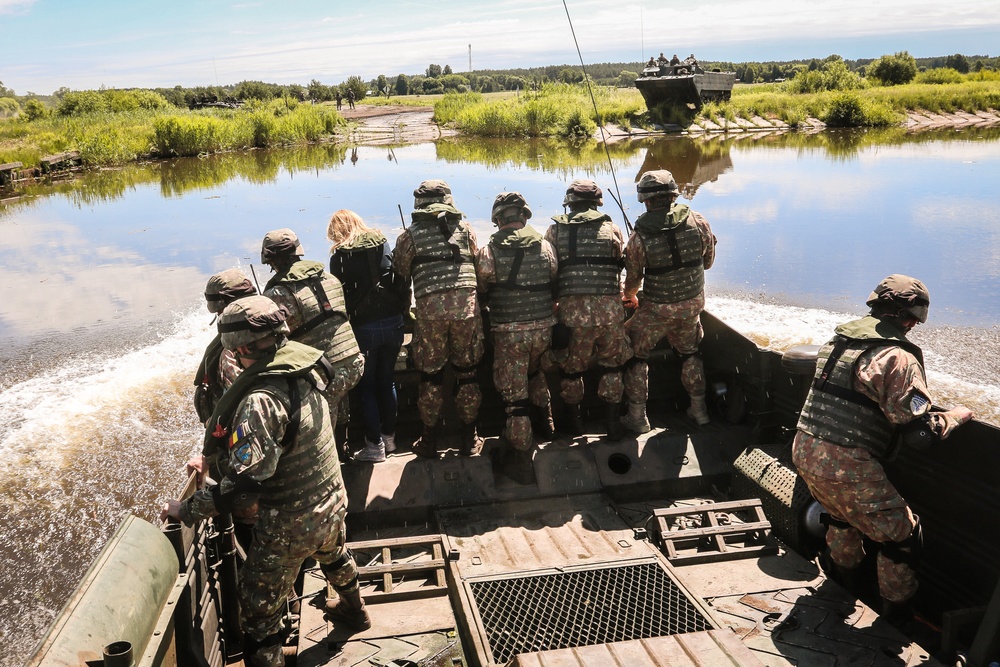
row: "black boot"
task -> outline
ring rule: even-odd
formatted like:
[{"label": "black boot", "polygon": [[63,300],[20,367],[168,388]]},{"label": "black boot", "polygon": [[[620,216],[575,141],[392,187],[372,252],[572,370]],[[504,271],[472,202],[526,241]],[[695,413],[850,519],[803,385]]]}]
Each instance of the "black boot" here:
[{"label": "black boot", "polygon": [[555,429],[551,412],[551,407],[548,405],[543,406],[531,405],[531,420],[533,433],[540,441],[551,441],[555,434]]},{"label": "black boot", "polygon": [[505,476],[522,485],[531,485],[536,483],[536,479],[532,461],[533,449],[525,450],[518,450],[514,449],[501,471]]},{"label": "black boot", "polygon": [[421,436],[411,447],[413,453],[422,458],[434,459],[438,459],[438,453],[437,440],[434,433],[435,429],[435,425],[429,426],[424,424]]},{"label": "black boot", "polygon": [[579,436],[584,434],[584,426],[582,421],[580,404],[565,404],[565,422],[563,428],[569,434],[575,436]]},{"label": "black boot", "polygon": [[617,401],[605,402],[607,431],[607,439],[614,442],[619,441],[624,437],[624,427],[620,421],[621,413],[621,404]]},{"label": "black boot", "polygon": [[473,456],[479,454],[483,446],[483,439],[478,436],[475,424],[463,424],[461,428],[459,454],[463,456]]},{"label": "black boot", "polygon": [[336,600],[327,599],[325,606],[326,617],[335,624],[344,624],[358,633],[371,628],[371,619],[366,609],[359,588],[349,593],[339,593]]},{"label": "black boot", "polygon": [[285,663],[281,636],[277,634],[271,635],[260,641],[255,640],[251,635],[246,634],[244,639],[243,662],[248,667],[284,667]]}]

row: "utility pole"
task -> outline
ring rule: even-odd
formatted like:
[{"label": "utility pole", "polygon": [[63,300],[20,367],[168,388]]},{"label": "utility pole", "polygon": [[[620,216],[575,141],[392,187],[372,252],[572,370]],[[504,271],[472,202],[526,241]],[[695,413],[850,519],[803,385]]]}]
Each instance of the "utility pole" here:
[{"label": "utility pole", "polygon": [[468,70],[471,74],[472,70],[472,53],[471,44],[469,44],[468,46],[468,50],[469,68]]}]

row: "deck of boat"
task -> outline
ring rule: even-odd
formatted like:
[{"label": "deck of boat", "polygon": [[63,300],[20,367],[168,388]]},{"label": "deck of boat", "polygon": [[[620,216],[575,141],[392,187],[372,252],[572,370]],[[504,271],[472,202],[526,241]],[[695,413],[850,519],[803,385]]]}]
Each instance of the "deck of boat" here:
[{"label": "deck of boat", "polygon": [[[321,609],[327,586],[317,569],[308,573],[299,625],[297,667],[373,665],[395,666],[528,665],[742,665],[937,664],[929,655],[824,576],[815,565],[769,538],[770,547],[742,547],[726,524],[740,524],[745,516],[734,512],[729,519],[699,529],[704,538],[686,553],[653,544],[651,520],[720,502],[735,456],[748,444],[749,429],[718,423],[699,428],[679,414],[655,421],[651,433],[613,443],[589,436],[542,445],[535,457],[536,485],[521,486],[494,472],[489,454],[493,439],[479,457],[464,458],[448,451],[440,461],[426,461],[404,451],[379,464],[351,464],[344,467],[350,501],[349,540],[362,570],[363,591],[374,626],[358,634],[325,621]],[[714,541],[729,556],[705,555]]]}]

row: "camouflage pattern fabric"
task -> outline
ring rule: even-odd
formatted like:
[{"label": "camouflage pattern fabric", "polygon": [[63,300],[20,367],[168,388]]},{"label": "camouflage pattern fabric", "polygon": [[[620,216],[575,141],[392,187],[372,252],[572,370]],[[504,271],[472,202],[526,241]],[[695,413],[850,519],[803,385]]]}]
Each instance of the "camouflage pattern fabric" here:
[{"label": "camouflage pattern fabric", "polygon": [[[841,447],[815,438],[799,431],[793,443],[794,461],[815,499],[835,518],[852,524],[850,528],[830,526],[825,536],[832,560],[840,567],[850,569],[859,566],[865,557],[863,535],[879,543],[903,541],[910,535],[915,524],[911,510],[885,475],[880,465],[864,449]],[[893,562],[880,552],[876,558],[880,595],[891,602],[907,602],[917,591],[916,573],[909,564]],[[812,475],[807,471],[812,468],[822,468],[835,461],[839,469],[839,480],[834,480]]]},{"label": "camouflage pattern fabric", "polygon": [[243,369],[242,365],[237,360],[233,351],[223,349],[219,358],[218,371],[218,380],[220,385],[224,390],[230,387]]},{"label": "camouflage pattern fabric", "polygon": [[[625,328],[636,358],[643,361],[631,365],[625,372],[625,392],[631,401],[645,403],[648,397],[648,366],[645,362],[651,350],[664,338],[680,355],[695,355],[704,335],[699,316],[705,306],[705,297],[703,293],[694,298],[671,304],[660,304],[647,300],[641,300],[636,314],[626,322]],[[706,385],[703,362],[699,356],[690,356],[681,363],[681,378],[683,386],[689,395],[705,395]]]},{"label": "camouflage pattern fabric", "polygon": [[[559,320],[571,328],[570,341],[567,349],[559,355],[559,365],[563,375],[582,373],[593,365],[613,368],[620,367],[632,357],[632,350],[623,326],[624,312],[619,295],[578,295],[561,298],[559,304]],[[617,402],[621,400],[624,388],[621,369],[602,374],[598,386],[598,395],[602,401]],[[560,395],[567,404],[578,404],[584,399],[584,383],[582,377],[575,378],[563,377],[560,383]]]},{"label": "camouflage pattern fabric", "polygon": [[[544,371],[552,365],[548,352],[551,342],[551,326],[510,332],[494,332],[494,383],[505,403],[509,404],[530,399],[531,403],[548,411],[550,398]],[[503,435],[515,449],[528,450],[533,446],[531,421],[529,416],[509,416],[509,407]]]},{"label": "camouflage pattern fabric", "polygon": [[[434,374],[444,370],[446,364],[468,368],[478,365],[483,353],[483,338],[482,321],[478,314],[473,318],[457,320],[423,320],[418,312],[414,328],[412,350],[414,366],[423,373]],[[478,383],[461,381],[476,378],[476,370],[454,373],[459,384],[455,402],[459,418],[463,424],[475,423],[482,398]],[[422,380],[418,392],[418,408],[423,425],[433,426],[439,419],[444,397],[444,385]]]},{"label": "camouflage pattern fabric", "polygon": [[[310,557],[327,564],[338,561],[345,553],[347,500],[341,489],[325,501],[306,512],[290,515],[273,511],[263,513],[255,526],[253,542],[239,575],[238,596],[241,607],[241,620],[244,630],[259,641],[281,630],[285,602],[292,589],[302,563]],[[353,558],[349,559],[329,577],[331,583],[343,589],[357,578],[357,568]]]},{"label": "camouflage pattern fabric", "polygon": [[328,380],[327,387],[323,394],[329,404],[331,423],[341,423],[349,418],[349,407],[345,410],[346,414],[342,419],[340,407],[348,404],[348,392],[357,385],[364,372],[364,355],[359,353],[333,365],[334,377]]}]

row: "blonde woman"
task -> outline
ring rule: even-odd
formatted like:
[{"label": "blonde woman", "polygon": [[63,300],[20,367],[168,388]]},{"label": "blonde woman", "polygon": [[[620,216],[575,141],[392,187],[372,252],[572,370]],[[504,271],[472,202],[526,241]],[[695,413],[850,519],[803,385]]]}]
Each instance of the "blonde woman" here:
[{"label": "blonde woman", "polygon": [[327,236],[331,243],[330,273],[338,278],[343,286],[349,318],[359,346],[365,357],[364,373],[355,390],[359,392],[365,430],[365,447],[354,459],[358,461],[382,462],[387,452],[395,451],[394,443],[397,403],[393,375],[396,362],[403,340],[403,314],[410,305],[410,295],[408,285],[396,277],[391,267],[391,247],[384,234],[366,225],[361,217],[353,211],[342,209],[333,214],[328,224]]}]

